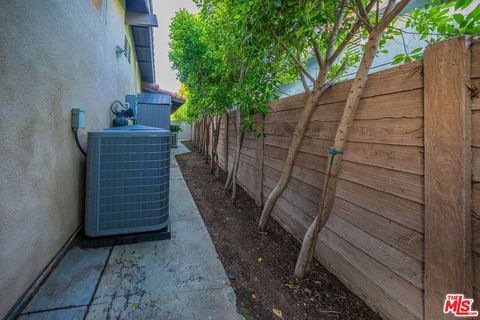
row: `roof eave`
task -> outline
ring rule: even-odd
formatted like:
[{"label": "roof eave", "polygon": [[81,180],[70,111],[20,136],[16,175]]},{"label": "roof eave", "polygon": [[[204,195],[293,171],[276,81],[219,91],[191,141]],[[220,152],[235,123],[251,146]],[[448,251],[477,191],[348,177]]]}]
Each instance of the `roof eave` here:
[{"label": "roof eave", "polygon": [[155,68],[154,55],[153,32],[153,27],[158,27],[157,17],[153,13],[151,0],[127,0],[126,6],[125,23],[131,26],[136,54],[140,72],[141,80],[155,83]]}]

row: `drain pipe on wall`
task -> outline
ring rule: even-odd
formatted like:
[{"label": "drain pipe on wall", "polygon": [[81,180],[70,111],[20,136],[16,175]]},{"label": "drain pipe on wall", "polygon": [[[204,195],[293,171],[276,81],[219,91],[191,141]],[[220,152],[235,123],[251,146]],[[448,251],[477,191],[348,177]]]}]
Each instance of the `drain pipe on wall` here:
[{"label": "drain pipe on wall", "polygon": [[85,127],[85,110],[79,108],[75,108],[71,110],[71,126],[74,133],[75,141],[78,148],[82,154],[86,157],[87,155],[86,151],[83,148],[80,143],[78,135],[78,130],[80,129],[84,129]]}]

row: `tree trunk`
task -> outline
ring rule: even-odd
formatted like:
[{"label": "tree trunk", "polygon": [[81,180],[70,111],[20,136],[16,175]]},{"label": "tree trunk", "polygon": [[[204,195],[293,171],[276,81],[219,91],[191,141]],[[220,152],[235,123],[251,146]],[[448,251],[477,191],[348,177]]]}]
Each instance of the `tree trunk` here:
[{"label": "tree trunk", "polygon": [[229,137],[228,139],[229,131],[229,114],[228,111],[225,115],[224,138],[224,144],[225,142],[224,150],[225,172],[228,172],[228,153]]},{"label": "tree trunk", "polygon": [[[235,166],[237,162],[237,154],[235,151],[235,157],[233,161],[233,165],[232,167],[228,173],[227,180],[225,183],[225,189],[229,191],[232,186],[233,176],[233,172],[235,168]],[[237,149],[238,147],[238,138],[240,134],[240,127],[242,126],[235,125],[235,129],[237,140]],[[238,118],[240,111],[240,107],[238,107],[235,112],[235,113],[237,116],[237,121],[238,123]],[[227,170],[228,172],[228,168],[227,166]]]},{"label": "tree trunk", "polygon": [[237,135],[237,146],[234,165],[233,169],[232,182],[232,200],[236,202],[237,188],[237,181],[238,171],[241,153],[241,150],[244,138],[245,133],[245,129],[243,127],[239,129],[241,130],[240,135]]},{"label": "tree trunk", "polygon": [[200,153],[202,153],[203,143],[203,132],[204,134],[203,125],[203,119],[201,119],[199,125],[199,146],[197,151]]},{"label": "tree trunk", "polygon": [[221,117],[222,116],[218,116],[215,120],[213,139],[212,156],[211,168],[211,172],[214,173],[215,176],[218,180],[219,174],[219,165],[218,148],[220,131]]},{"label": "tree trunk", "polygon": [[313,91],[308,94],[307,100],[302,112],[301,116],[296,125],[288,151],[286,159],[283,166],[281,177],[267,199],[262,213],[258,227],[264,229],[274,207],[278,199],[282,194],[286,188],[292,173],[294,162],[303,140],[307,127],[309,121],[313,112],[317,106],[318,102],[321,97],[329,87],[324,85],[325,80],[323,79],[318,80]]},{"label": "tree trunk", "polygon": [[208,118],[206,118],[206,122],[205,139],[205,153],[204,157],[205,159],[205,163],[208,164],[209,162],[209,156],[210,138],[210,130],[211,120],[210,122]]},{"label": "tree trunk", "polygon": [[198,122],[193,122],[192,125],[192,137],[191,141],[194,148],[196,149],[197,147],[197,136],[198,136],[197,132],[198,126]]},{"label": "tree trunk", "polygon": [[205,119],[202,119],[202,132],[201,155],[205,158],[206,149],[207,143],[207,124]]},{"label": "tree trunk", "polygon": [[379,43],[384,30],[376,27],[371,31],[363,58],[360,64],[346,103],[343,115],[336,133],[334,145],[329,151],[326,173],[322,191],[322,197],[318,209],[317,216],[307,232],[303,241],[301,251],[298,258],[295,270],[295,276],[300,279],[304,278],[315,251],[316,242],[319,233],[328,220],[332,210],[334,201],[337,179],[343,152],[348,134],[354,118],[355,112],[364,89],[368,77],[368,73],[377,52]]},{"label": "tree trunk", "polygon": [[198,149],[198,131],[199,123],[198,121],[196,122],[195,123],[194,140],[194,146],[197,151]]},{"label": "tree trunk", "polygon": [[210,173],[213,173],[214,169],[215,161],[215,153],[216,135],[216,120],[214,116],[211,120],[212,133],[211,144],[211,154],[210,169]]},{"label": "tree trunk", "polygon": [[228,174],[227,180],[225,184],[225,189],[229,190],[233,189],[235,197],[231,196],[234,200],[236,197],[236,193],[237,189],[236,185],[237,177],[238,166],[240,162],[240,158],[243,142],[245,135],[245,130],[242,126],[242,117],[240,108],[237,108],[236,113],[236,137],[237,143],[235,151],[235,157],[233,163],[233,165]]},{"label": "tree trunk", "polygon": [[204,121],[205,120],[201,119],[199,125],[199,146],[197,151],[201,154],[203,154],[204,140]]}]

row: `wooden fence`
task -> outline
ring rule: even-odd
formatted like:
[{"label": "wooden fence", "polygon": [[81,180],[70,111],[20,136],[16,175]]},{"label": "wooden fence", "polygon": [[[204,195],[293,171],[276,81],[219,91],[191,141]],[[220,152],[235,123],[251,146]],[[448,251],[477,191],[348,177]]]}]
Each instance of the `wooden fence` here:
[{"label": "wooden fence", "polygon": [[[462,293],[480,299],[480,43],[471,44],[470,38],[457,38],[429,46],[423,60],[375,73],[370,75],[353,124],[341,166],[333,214],[318,239],[316,256],[323,264],[377,312],[387,319],[448,319],[454,316],[442,314],[446,293]],[[320,198],[328,149],[332,144],[352,81],[346,81],[333,86],[321,100],[310,121],[287,188],[274,209],[273,216],[287,231],[301,241],[316,212]],[[265,116],[264,139],[248,132],[243,145],[239,171],[239,184],[261,206],[278,180],[296,122],[300,115],[306,95],[301,94],[276,101],[271,106],[272,112]],[[229,169],[233,163],[235,140],[234,117],[232,113],[229,121],[222,119],[219,146],[219,158],[222,169]]]}]

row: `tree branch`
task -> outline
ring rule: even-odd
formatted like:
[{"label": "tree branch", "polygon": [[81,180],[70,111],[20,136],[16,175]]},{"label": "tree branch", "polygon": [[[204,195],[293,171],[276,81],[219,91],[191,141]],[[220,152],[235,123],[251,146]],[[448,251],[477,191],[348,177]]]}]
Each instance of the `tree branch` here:
[{"label": "tree branch", "polygon": [[[309,93],[311,91],[306,80],[304,75],[303,72],[300,72],[300,79],[305,91],[305,92]],[[301,58],[300,55],[300,51],[297,47],[297,58],[300,62]]]},{"label": "tree branch", "polygon": [[371,31],[373,29],[373,25],[372,25],[368,16],[368,14],[362,2],[362,0],[356,0],[356,3],[359,11],[358,13],[359,17],[363,22],[368,30],[369,31]]},{"label": "tree branch", "polygon": [[311,92],[311,89],[310,89],[303,73],[300,73],[300,79],[306,93],[307,91],[307,93]]},{"label": "tree branch", "polygon": [[344,62],[343,62],[339,69],[332,78],[329,82],[335,83],[341,76],[347,67],[346,63]]},{"label": "tree branch", "polygon": [[402,40],[402,42],[405,54],[406,55],[408,56],[409,53],[408,52],[405,39],[404,35],[401,31],[400,33]]},{"label": "tree branch", "polygon": [[335,41],[336,41],[341,24],[342,23],[345,11],[345,7],[348,0],[343,0],[340,7],[334,27],[331,33],[331,37],[330,37],[326,52],[325,57],[326,60],[330,58],[334,45]]},{"label": "tree branch", "polygon": [[383,13],[383,15],[384,15],[391,11],[392,8],[395,4],[395,0],[388,0],[388,2]]},{"label": "tree branch", "polygon": [[405,7],[410,1],[411,0],[402,0],[395,6],[393,6],[395,2],[394,0],[389,0],[389,2],[387,6],[388,11],[386,10],[382,18],[377,26],[378,26],[380,30],[384,30],[390,23]]},{"label": "tree branch", "polygon": [[[354,25],[350,31],[329,59],[328,63],[330,64],[334,62],[340,55],[341,54],[352,39],[357,33],[358,29],[360,28],[362,24],[362,20],[358,18]],[[372,0],[366,5],[365,9],[367,13],[371,10],[373,6],[378,0]]]},{"label": "tree branch", "polygon": [[283,48],[289,55],[290,57],[295,63],[300,70],[312,83],[315,82],[315,78],[307,71],[303,65],[300,60],[299,61],[293,53],[292,55],[292,53],[286,45],[271,28],[269,28],[271,33],[273,36],[280,44]]},{"label": "tree branch", "polygon": [[311,44],[316,58],[320,68],[322,68],[324,61],[322,57],[321,53],[317,44],[313,38],[311,41]]}]

